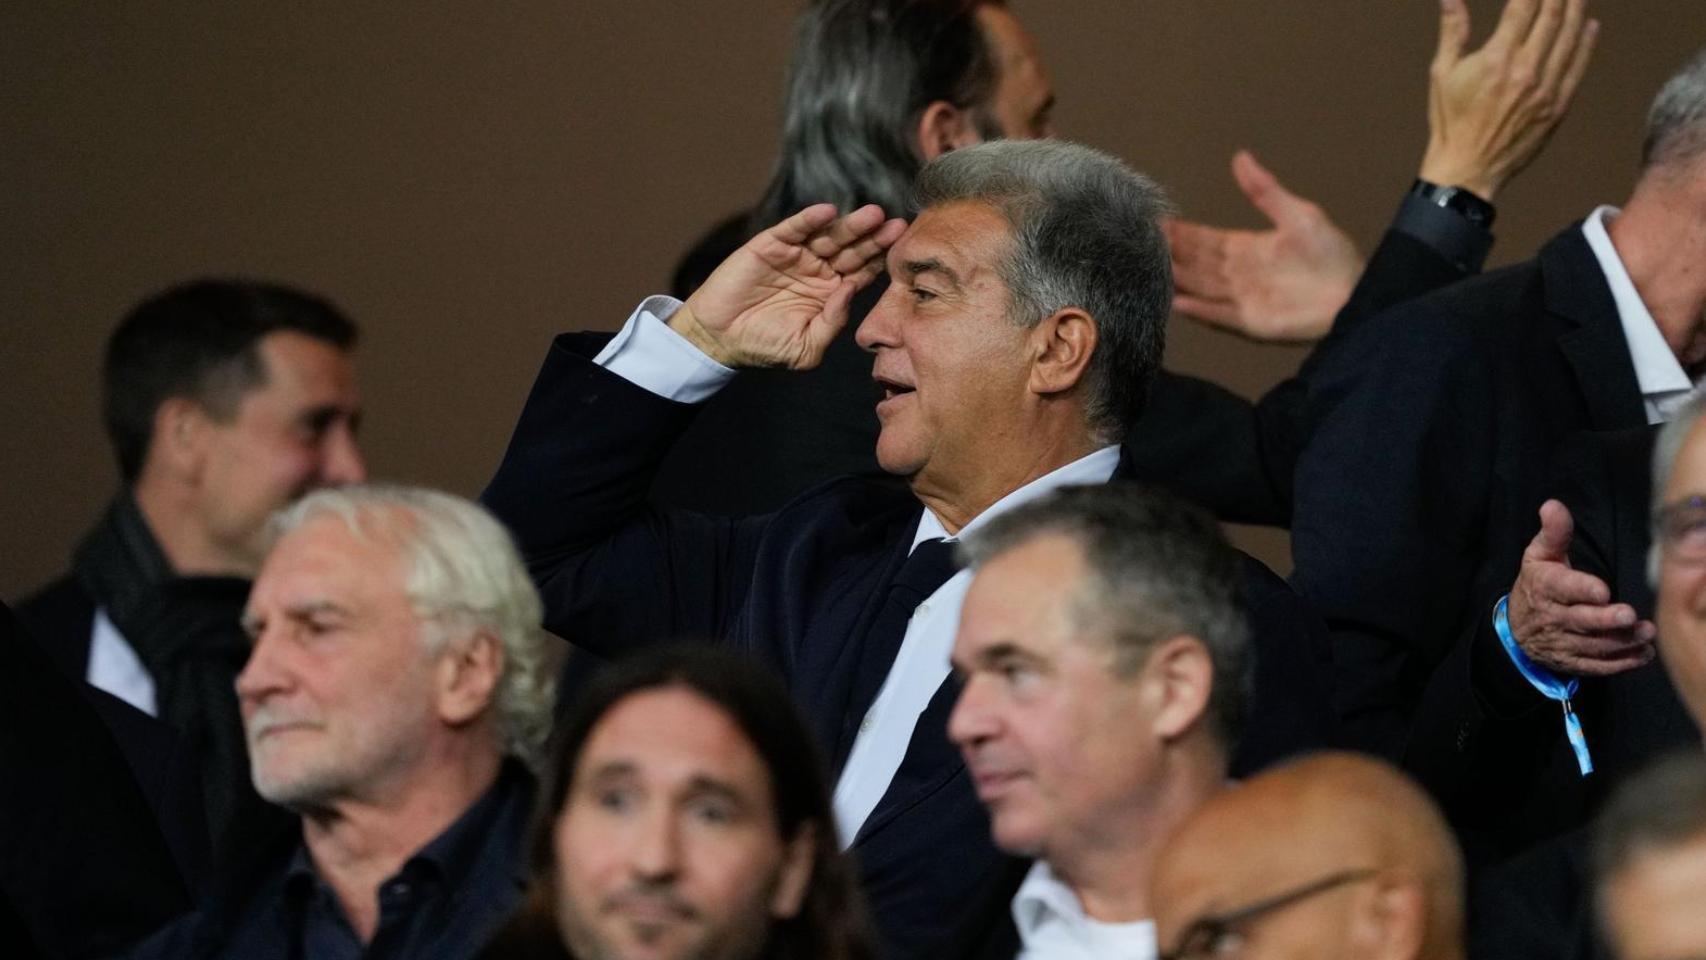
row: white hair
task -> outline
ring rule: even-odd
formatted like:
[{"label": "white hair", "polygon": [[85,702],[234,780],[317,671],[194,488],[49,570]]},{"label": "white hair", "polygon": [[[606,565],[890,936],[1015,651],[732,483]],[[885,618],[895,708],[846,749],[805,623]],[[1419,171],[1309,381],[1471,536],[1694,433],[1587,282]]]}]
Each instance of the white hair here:
[{"label": "white hair", "polygon": [[508,531],[480,505],[456,496],[424,488],[374,484],[319,489],[274,515],[269,528],[274,540],[319,516],[332,515],[342,520],[353,535],[371,542],[378,539],[394,544],[407,567],[404,592],[427,625],[425,635],[430,653],[440,651],[452,635],[487,630],[500,641],[504,662],[496,689],[494,711],[503,750],[538,770],[552,722],[554,683],[546,654],[542,604]]}]

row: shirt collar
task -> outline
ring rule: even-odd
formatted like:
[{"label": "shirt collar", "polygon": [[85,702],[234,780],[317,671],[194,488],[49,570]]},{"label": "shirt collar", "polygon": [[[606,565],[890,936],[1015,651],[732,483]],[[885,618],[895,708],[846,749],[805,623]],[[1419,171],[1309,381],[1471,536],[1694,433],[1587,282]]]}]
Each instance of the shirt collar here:
[{"label": "shirt collar", "polygon": [[1045,861],[1039,860],[1033,864],[1012,900],[1011,910],[1025,953],[1038,942],[1040,934],[1051,924],[1060,924],[1072,932],[1074,940],[1101,948],[1118,947],[1120,956],[1154,956],[1154,927],[1152,919],[1123,923],[1101,923],[1090,918],[1084,911],[1075,893],[1053,873]]},{"label": "shirt collar", "polygon": [[[517,759],[506,758],[495,783],[440,834],[408,859],[387,884],[404,878],[440,880],[451,888],[458,888],[473,871],[482,852],[487,846],[503,842],[497,830],[500,821],[521,813],[531,796],[531,776]],[[303,842],[298,842],[285,873],[286,889],[299,896],[324,885]]]},{"label": "shirt collar", "polygon": [[950,537],[940,519],[928,508],[924,510],[912,544],[913,548],[928,539],[958,540],[989,519],[1064,486],[1102,484],[1111,479],[1119,464],[1120,450],[1119,445],[1110,445],[1056,469],[1007,494],[970,521],[958,534]]},{"label": "shirt collar", "polygon": [[1615,207],[1602,206],[1595,209],[1583,223],[1582,232],[1600,267],[1614,300],[1640,388],[1644,397],[1691,390],[1694,385],[1667,343],[1629,275],[1609,235],[1606,224],[1621,212]]}]

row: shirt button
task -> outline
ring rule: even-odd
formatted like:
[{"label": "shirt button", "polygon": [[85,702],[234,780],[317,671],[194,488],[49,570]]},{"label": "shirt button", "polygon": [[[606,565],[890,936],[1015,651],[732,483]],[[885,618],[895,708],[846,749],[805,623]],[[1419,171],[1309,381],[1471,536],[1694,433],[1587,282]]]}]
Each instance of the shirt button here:
[{"label": "shirt button", "polygon": [[930,612],[930,607],[927,601],[920,604],[916,609],[915,616],[928,616]]},{"label": "shirt button", "polygon": [[861,733],[868,732],[874,724],[874,711],[867,713],[860,725],[860,729]]}]

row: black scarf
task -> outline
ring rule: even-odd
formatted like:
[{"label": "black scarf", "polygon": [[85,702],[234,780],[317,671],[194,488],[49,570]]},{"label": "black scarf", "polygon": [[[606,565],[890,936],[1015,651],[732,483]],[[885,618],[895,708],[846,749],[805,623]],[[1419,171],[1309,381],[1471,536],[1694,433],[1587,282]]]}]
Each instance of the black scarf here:
[{"label": "black scarf", "polygon": [[153,677],[159,717],[177,731],[200,759],[207,821],[217,856],[237,821],[246,820],[262,802],[253,792],[234,683],[248,656],[250,644],[239,623],[251,582],[235,577],[179,577],[173,571],[132,497],[127,492],[116,499],[102,521],[76,549],[73,566],[75,578],[105,612]]}]

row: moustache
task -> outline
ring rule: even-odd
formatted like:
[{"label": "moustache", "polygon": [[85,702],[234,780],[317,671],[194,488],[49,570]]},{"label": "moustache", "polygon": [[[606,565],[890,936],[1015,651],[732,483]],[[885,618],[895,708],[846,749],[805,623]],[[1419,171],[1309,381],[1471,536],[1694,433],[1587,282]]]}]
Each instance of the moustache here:
[{"label": "moustache", "polygon": [[323,725],[315,718],[307,716],[298,711],[272,706],[262,706],[257,708],[243,719],[247,738],[251,745],[269,733],[279,729],[293,727],[306,727],[317,728]]}]

